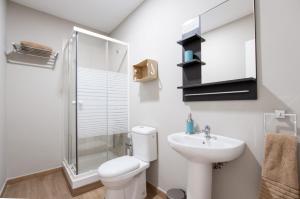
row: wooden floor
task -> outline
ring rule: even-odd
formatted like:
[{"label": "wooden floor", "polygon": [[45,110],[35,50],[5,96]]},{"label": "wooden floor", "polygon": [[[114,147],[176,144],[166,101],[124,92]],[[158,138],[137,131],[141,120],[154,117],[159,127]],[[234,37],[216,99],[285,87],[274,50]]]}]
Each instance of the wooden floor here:
[{"label": "wooden floor", "polygon": [[[4,193],[4,198],[19,198],[42,199],[69,199],[73,198],[80,199],[104,199],[105,192],[105,188],[103,187],[97,189],[86,193],[76,197],[72,197],[70,192],[68,188],[64,177],[62,171],[59,171],[48,175],[36,177],[19,182],[14,184],[8,185]],[[160,196],[148,193],[147,199],[162,199]]]}]

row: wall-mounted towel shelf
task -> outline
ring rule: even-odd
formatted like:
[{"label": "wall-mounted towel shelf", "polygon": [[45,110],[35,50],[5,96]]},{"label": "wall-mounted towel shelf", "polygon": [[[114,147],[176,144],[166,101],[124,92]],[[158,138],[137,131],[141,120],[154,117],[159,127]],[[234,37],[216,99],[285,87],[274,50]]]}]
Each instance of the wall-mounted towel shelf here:
[{"label": "wall-mounted towel shelf", "polygon": [[58,52],[57,52],[50,50],[33,47],[29,46],[25,46],[20,44],[12,43],[13,49],[14,50],[6,54],[7,61],[8,63],[38,67],[52,69],[54,69],[58,56]]}]

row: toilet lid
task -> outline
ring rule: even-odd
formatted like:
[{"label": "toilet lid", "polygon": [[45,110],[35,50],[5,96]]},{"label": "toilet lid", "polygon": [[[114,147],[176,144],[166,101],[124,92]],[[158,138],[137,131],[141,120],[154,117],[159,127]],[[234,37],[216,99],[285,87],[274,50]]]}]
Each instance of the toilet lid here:
[{"label": "toilet lid", "polygon": [[139,160],[131,156],[121,156],[123,157],[116,158],[108,161],[104,163],[98,168],[98,172],[101,178],[102,177],[106,178],[111,177],[116,177],[130,172],[139,168],[140,164]]}]

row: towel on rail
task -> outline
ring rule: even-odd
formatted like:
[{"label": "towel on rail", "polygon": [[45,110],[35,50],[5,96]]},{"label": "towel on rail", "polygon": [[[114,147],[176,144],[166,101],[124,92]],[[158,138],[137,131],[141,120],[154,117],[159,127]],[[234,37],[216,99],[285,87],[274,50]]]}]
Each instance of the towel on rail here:
[{"label": "towel on rail", "polygon": [[260,195],[260,199],[299,199],[299,187],[298,176],[297,153],[297,137],[291,135],[271,133],[266,134],[265,147],[265,157],[262,170],[261,190]]},{"label": "towel on rail", "polygon": [[50,57],[53,52],[53,49],[47,46],[37,43],[29,41],[21,41],[20,43],[22,50],[29,53],[29,52],[35,54],[42,56]]}]

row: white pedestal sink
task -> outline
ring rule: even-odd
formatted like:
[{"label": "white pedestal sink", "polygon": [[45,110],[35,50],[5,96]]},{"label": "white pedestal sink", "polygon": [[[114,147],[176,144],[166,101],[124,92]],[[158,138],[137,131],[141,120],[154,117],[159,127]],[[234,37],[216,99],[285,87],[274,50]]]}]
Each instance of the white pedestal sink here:
[{"label": "white pedestal sink", "polygon": [[212,163],[223,162],[228,162],[233,160],[239,157],[242,153],[244,149],[245,145],[244,141],[239,140],[227,137],[216,135],[210,135],[214,138],[206,139],[203,133],[201,134],[188,135],[184,133],[176,133],[168,136],[168,142],[171,147],[180,154],[185,157],[188,161],[188,168],[187,191],[187,199],[211,199],[212,177]]}]

